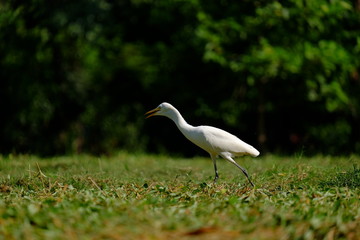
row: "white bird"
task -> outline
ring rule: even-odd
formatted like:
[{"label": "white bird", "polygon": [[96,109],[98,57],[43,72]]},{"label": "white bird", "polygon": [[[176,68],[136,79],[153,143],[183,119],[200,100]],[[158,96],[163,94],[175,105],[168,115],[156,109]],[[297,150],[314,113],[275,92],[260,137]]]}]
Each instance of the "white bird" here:
[{"label": "white bird", "polygon": [[216,164],[216,157],[220,156],[232,163],[242,171],[252,186],[254,186],[248,175],[247,171],[233,160],[233,157],[249,155],[255,157],[259,155],[259,151],[250,145],[244,142],[235,136],[221,129],[209,126],[193,126],[187,123],[178,110],[169,103],[163,102],[156,108],[145,113],[146,117],[147,118],[158,115],[167,117],[174,121],[178,128],[186,138],[209,153],[214,164],[215,176],[214,183],[219,177]]}]

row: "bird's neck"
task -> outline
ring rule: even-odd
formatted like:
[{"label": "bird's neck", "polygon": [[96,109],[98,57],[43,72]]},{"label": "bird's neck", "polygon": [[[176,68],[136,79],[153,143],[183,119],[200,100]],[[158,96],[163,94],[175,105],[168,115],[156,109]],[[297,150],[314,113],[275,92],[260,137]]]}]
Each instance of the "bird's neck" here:
[{"label": "bird's neck", "polygon": [[187,136],[187,132],[193,128],[194,128],[193,126],[187,123],[178,110],[174,108],[174,111],[168,116],[171,120],[175,121],[174,122],[182,133],[186,136]]}]

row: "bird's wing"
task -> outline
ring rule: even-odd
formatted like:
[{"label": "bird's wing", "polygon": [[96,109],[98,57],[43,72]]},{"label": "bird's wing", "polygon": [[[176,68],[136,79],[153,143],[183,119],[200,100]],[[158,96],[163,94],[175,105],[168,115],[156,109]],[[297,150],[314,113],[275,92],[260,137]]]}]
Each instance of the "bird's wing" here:
[{"label": "bird's wing", "polygon": [[255,148],[241,140],[237,137],[221,129],[213,127],[207,126],[200,126],[200,128],[203,133],[209,148],[214,152],[218,154],[223,153],[229,153],[233,156],[238,156],[247,155],[256,156],[260,154]]}]

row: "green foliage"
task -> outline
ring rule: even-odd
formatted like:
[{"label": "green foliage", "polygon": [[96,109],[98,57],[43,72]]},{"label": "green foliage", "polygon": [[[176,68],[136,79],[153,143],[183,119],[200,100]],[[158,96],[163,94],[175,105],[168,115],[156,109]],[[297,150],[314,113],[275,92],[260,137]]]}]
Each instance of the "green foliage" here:
[{"label": "green foliage", "polygon": [[8,239],[116,239],[160,239],[197,237],[202,239],[219,238],[237,239],[241,238],[252,239],[321,239],[328,238],[339,239],[356,238],[360,237],[359,206],[359,186],[335,184],[323,185],[324,181],[338,181],[337,172],[346,170],[349,180],[358,169],[348,170],[353,164],[359,164],[359,158],[355,156],[350,159],[329,157],[301,158],[268,156],[260,160],[242,159],[256,185],[254,189],[250,187],[241,172],[224,161],[219,162],[220,178],[218,184],[212,184],[213,172],[211,160],[202,158],[184,159],[145,155],[133,155],[125,153],[120,153],[111,157],[72,156],[43,159],[31,156],[16,156],[0,157],[0,219],[1,223],[0,235]]},{"label": "green foliage", "polygon": [[[173,132],[157,129],[156,133],[159,138],[153,141],[143,136],[154,135],[154,125],[145,124],[141,116],[148,109],[166,100],[177,106],[190,122],[215,125],[229,130],[262,150],[289,152],[306,149],[307,153],[350,153],[360,149],[359,120],[360,99],[358,93],[360,89],[359,71],[360,63],[360,16],[357,4],[347,0],[267,1],[127,1],[111,2],[103,0],[98,1],[52,2],[41,0],[26,1],[9,1],[0,3],[0,107],[4,113],[0,122],[0,153],[29,152],[52,155],[77,152],[110,153],[118,149],[160,151],[164,149],[180,152],[180,140],[163,142],[172,136]],[[341,136],[342,142],[327,136]],[[330,131],[331,126],[336,126],[334,132]]]},{"label": "green foliage", "polygon": [[[271,92],[263,90],[251,97],[263,99],[259,106],[265,109],[265,116],[275,113],[274,108],[288,108],[288,102],[297,99],[304,109],[318,103],[317,111],[340,114],[349,119],[358,119],[358,94],[348,88],[358,87],[359,51],[359,29],[355,27],[355,22],[359,23],[359,14],[348,1],[308,1],[300,2],[295,0],[282,3],[277,1],[263,2],[255,2],[245,1],[238,3],[217,4],[225,10],[220,13],[215,8],[211,8],[206,5],[199,5],[200,10],[198,17],[200,23],[197,29],[197,35],[205,41],[204,60],[213,61],[237,73],[240,77],[243,85],[260,89],[271,89]],[[345,135],[345,139],[350,139],[352,131],[356,131],[357,127],[353,128],[348,124],[350,131],[336,131],[336,134]],[[326,136],[306,134],[301,137],[310,138],[316,141],[326,141]],[[341,144],[331,141],[330,145],[339,150],[352,140]],[[302,114],[310,114],[314,117],[322,117],[309,109]],[[282,96],[279,102],[272,96],[273,92]],[[340,125],[335,121],[330,121],[329,125]],[[318,131],[329,131],[325,128]],[[251,11],[244,14],[245,9]],[[315,128],[323,128],[317,124]],[[300,120],[298,124],[305,124]],[[299,88],[296,92],[293,88]]]}]

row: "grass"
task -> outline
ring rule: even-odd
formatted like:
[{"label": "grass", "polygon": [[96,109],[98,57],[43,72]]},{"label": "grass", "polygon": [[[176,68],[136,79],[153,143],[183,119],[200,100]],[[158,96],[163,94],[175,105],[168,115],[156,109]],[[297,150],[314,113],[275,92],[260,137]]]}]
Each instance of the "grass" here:
[{"label": "grass", "polygon": [[161,156],[120,153],[112,157],[72,156],[41,159],[33,156],[14,156],[0,157],[0,239],[193,239],[360,239],[360,203],[359,172],[360,158],[355,156],[348,158],[318,156],[312,158],[265,156],[253,160],[249,158],[237,159],[248,171],[257,187],[251,188],[246,179],[239,170],[223,160],[218,163],[220,178],[217,184],[213,184],[213,169],[211,160],[207,158],[184,159]]}]

